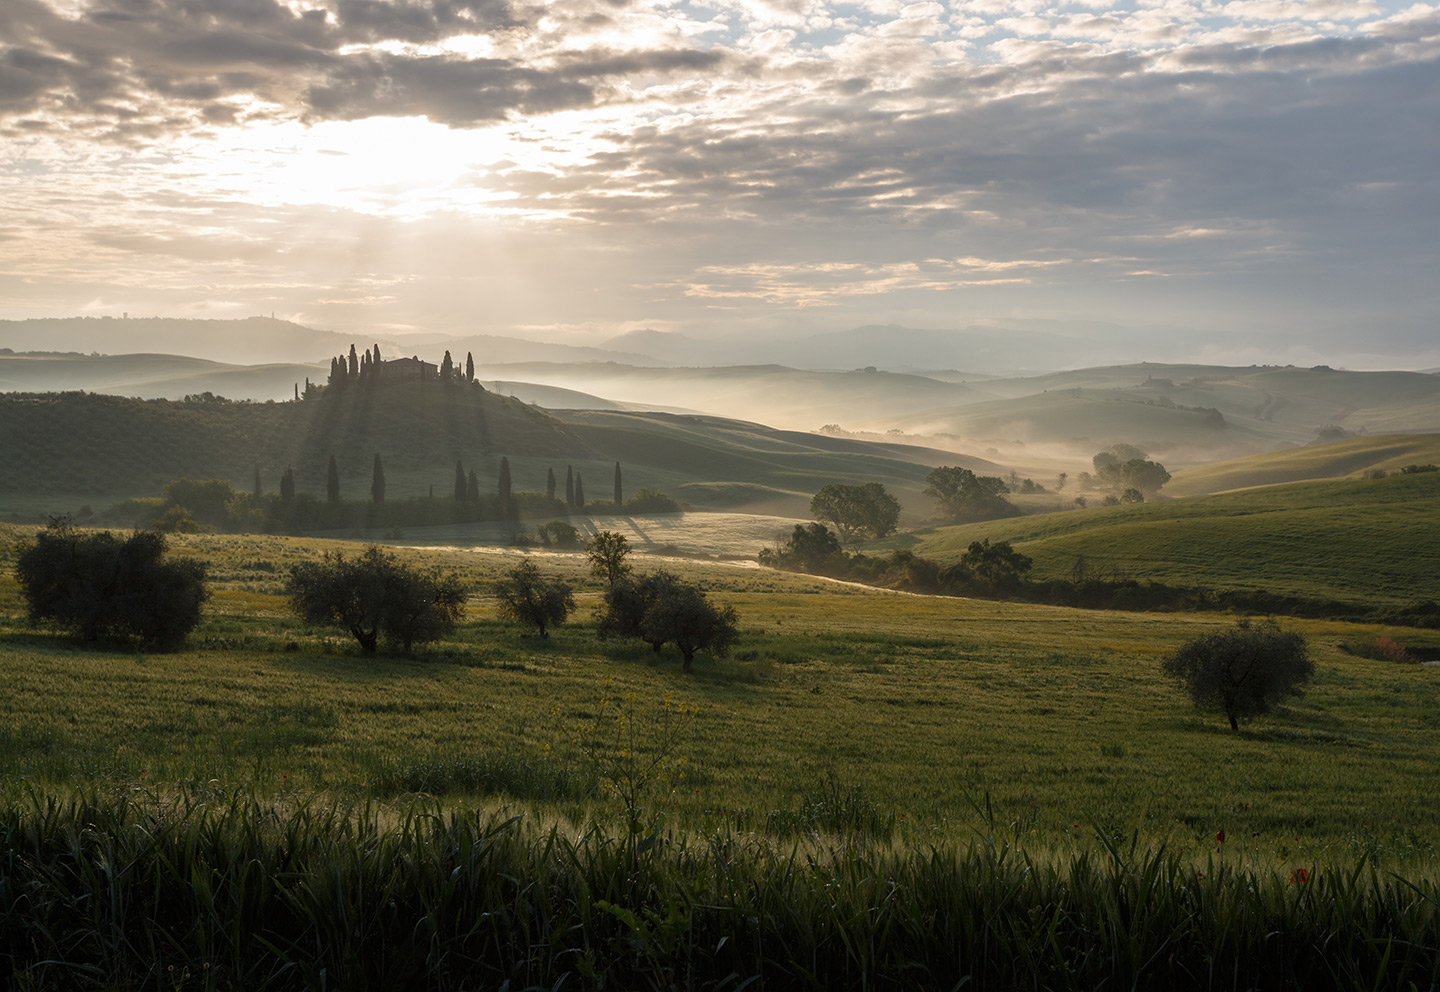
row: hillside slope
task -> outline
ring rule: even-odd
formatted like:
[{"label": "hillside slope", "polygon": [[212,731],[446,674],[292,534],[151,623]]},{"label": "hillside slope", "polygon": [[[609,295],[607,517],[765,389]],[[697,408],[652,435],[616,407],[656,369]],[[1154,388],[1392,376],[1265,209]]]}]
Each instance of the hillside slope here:
[{"label": "hillside slope", "polygon": [[1195,466],[1177,471],[1164,490],[1167,495],[1185,496],[1290,482],[1338,478],[1357,475],[1368,470],[1394,471],[1412,464],[1440,464],[1440,433],[1374,435]]},{"label": "hillside slope", "polygon": [[298,490],[324,493],[328,456],[338,457],[347,493],[368,492],[374,455],[381,453],[394,496],[402,495],[408,477],[415,495],[431,482],[446,487],[453,479],[453,462],[489,465],[507,450],[557,457],[587,455],[586,445],[554,417],[518,401],[473,388],[402,384],[372,391],[358,389],[300,402],[260,403],[146,401],[83,393],[0,394],[0,462],[9,468],[0,478],[0,490],[12,493],[154,495],[167,482],[180,477],[228,479],[247,492],[258,464],[265,489],[274,490],[285,467],[294,467]]},{"label": "hillside slope", "polygon": [[945,562],[957,561],[974,539],[1007,540],[1034,559],[1035,578],[1069,578],[1081,557],[1089,574],[1100,577],[1148,578],[1174,585],[1256,590],[1367,603],[1400,604],[1440,597],[1440,471],[1370,480],[1307,482],[1131,506],[1102,507],[916,532],[886,546],[907,545],[918,554]]},{"label": "hillside slope", "polygon": [[807,515],[810,497],[826,484],[880,482],[899,498],[906,511],[917,516],[929,511],[929,501],[920,495],[926,474],[937,464],[958,464],[992,473],[1000,469],[985,460],[901,444],[884,444],[781,430],[748,422],[705,416],[603,411],[566,411],[555,414],[593,450],[602,451],[628,466],[644,466],[652,483],[695,505],[783,515]]}]

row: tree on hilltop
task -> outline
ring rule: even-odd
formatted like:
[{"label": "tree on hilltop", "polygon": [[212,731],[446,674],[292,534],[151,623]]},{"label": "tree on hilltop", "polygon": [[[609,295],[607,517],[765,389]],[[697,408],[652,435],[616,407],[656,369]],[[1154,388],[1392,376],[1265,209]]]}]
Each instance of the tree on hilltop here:
[{"label": "tree on hilltop", "polygon": [[499,467],[497,491],[503,507],[509,502],[512,494],[512,487],[510,466],[507,457],[502,456]]},{"label": "tree on hilltop", "polygon": [[557,483],[553,468],[547,468],[546,491],[546,499],[552,502],[555,498]]},{"label": "tree on hilltop", "polygon": [[467,494],[467,482],[461,461],[457,459],[455,466],[454,495],[454,499],[461,502],[465,501]]}]

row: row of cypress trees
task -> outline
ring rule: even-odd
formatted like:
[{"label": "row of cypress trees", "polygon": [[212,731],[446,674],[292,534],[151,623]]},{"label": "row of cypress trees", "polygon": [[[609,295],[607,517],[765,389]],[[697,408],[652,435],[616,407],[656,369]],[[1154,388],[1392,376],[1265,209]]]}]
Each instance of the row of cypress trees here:
[{"label": "row of cypress trees", "polygon": [[[454,497],[455,501],[478,501],[480,496],[478,476],[473,468],[466,474],[462,462],[457,459],[455,466]],[[567,507],[583,511],[585,500],[582,476],[567,465],[565,500]],[[374,455],[371,490],[372,501],[378,504],[385,503],[386,483],[381,455]],[[331,454],[327,466],[327,501],[333,503],[341,502],[339,471],[336,456]],[[503,505],[508,505],[512,495],[511,471],[507,457],[502,456],[499,469],[497,491]],[[286,467],[280,482],[280,498],[286,502],[295,496],[294,468]],[[622,466],[616,461],[614,471],[614,502],[617,507],[623,504]],[[553,469],[547,468],[546,495],[548,500],[556,499],[557,479]],[[254,495],[258,499],[264,495],[258,463],[254,475]]]}]

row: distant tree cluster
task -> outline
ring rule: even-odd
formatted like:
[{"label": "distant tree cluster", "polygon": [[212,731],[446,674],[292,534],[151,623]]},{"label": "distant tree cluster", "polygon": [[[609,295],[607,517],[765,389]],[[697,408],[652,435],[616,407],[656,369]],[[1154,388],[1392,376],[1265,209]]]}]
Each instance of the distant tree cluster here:
[{"label": "distant tree cluster", "polygon": [[[327,386],[339,392],[355,386],[373,381],[378,375],[378,371],[382,361],[378,344],[374,345],[373,349],[365,351],[362,357],[352,343],[348,354],[332,358]],[[309,386],[307,379],[307,394]]]},{"label": "distant tree cluster", "polygon": [[1095,472],[1089,479],[1113,490],[1122,503],[1142,502],[1154,496],[1172,477],[1160,463],[1149,460],[1144,450],[1128,444],[1116,444],[1094,456],[1092,462]]},{"label": "distant tree cluster", "polygon": [[205,565],[190,558],[166,558],[165,536],[154,532],[139,532],[122,541],[108,532],[79,534],[61,519],[38,533],[33,543],[21,549],[15,569],[31,623],[50,623],[90,641],[106,638],[134,639],[143,644],[163,649],[177,649],[199,622],[201,606],[208,597]]}]

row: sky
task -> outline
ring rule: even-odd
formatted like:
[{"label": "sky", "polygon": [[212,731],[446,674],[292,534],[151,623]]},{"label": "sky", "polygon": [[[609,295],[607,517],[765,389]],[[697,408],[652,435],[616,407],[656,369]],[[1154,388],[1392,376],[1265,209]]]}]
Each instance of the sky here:
[{"label": "sky", "polygon": [[0,318],[90,315],[233,317],[272,313],[320,329],[374,333],[494,333],[589,345],[635,329],[674,331],[709,340],[773,340],[875,323],[949,329],[988,323],[1043,327],[1134,348],[1139,358],[1417,368],[1440,365],[1440,4],[1344,0],[967,0],[955,3],[792,0],[561,0],[545,4],[476,0],[7,0],[0,4]]}]

